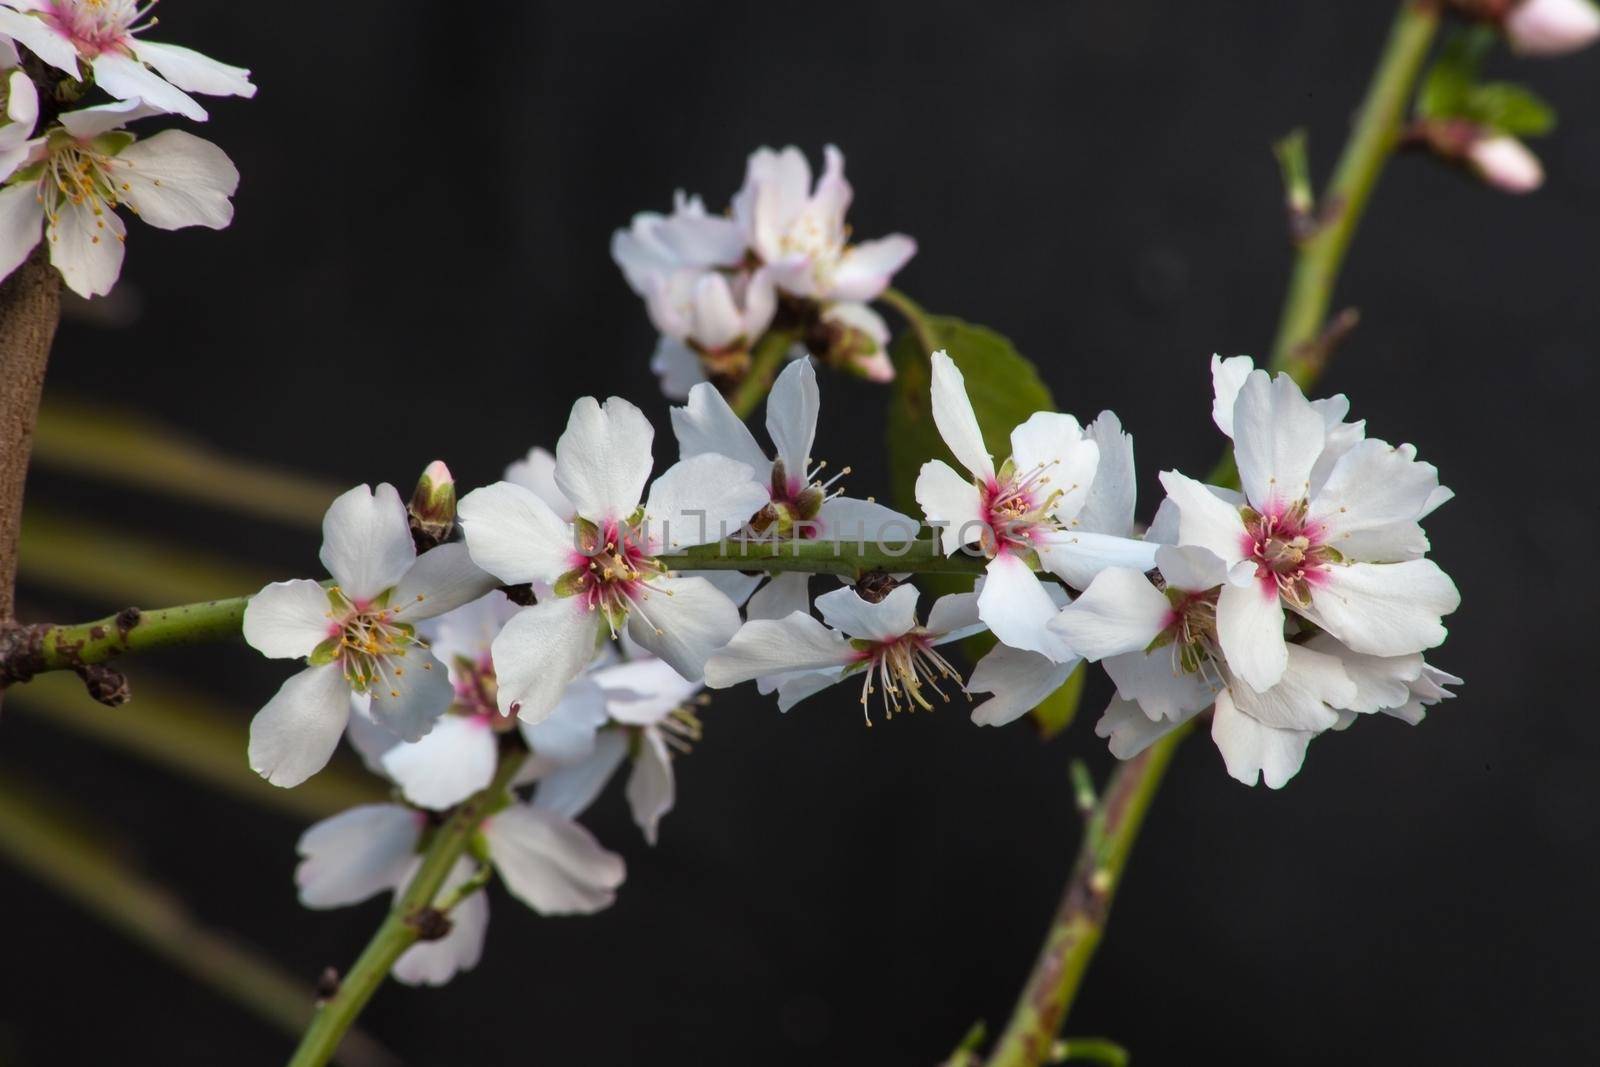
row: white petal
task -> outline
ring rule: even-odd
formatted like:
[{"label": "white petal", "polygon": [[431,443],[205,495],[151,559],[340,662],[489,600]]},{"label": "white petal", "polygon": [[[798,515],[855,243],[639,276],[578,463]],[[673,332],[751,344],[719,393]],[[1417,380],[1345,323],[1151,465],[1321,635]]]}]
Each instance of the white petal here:
[{"label": "white petal", "polygon": [[1168,586],[1187,592],[1201,592],[1217,587],[1228,580],[1228,567],[1208,549],[1197,546],[1161,545],[1156,552],[1156,564]]},{"label": "white petal", "polygon": [[508,891],[541,914],[584,914],[599,911],[614,901],[614,891],[624,880],[625,868],[621,857],[604,849],[585,828],[553,812],[518,803],[492,816],[484,826],[494,864]]},{"label": "white petal", "polygon": [[489,663],[491,643],[502,626],[521,609],[499,591],[492,591],[487,595],[453,610],[430,622],[426,629],[434,655],[449,667],[455,681],[455,660],[460,657],[474,664]]},{"label": "white petal", "polygon": [[969,693],[991,693],[992,697],[975,707],[971,715],[972,722],[981,726],[1003,726],[1023,716],[1062,686],[1080,661],[1074,660],[1059,664],[1040,654],[1017,649],[999,643],[978,662],[966,686]]},{"label": "white petal", "polygon": [[1213,387],[1212,419],[1217,426],[1228,438],[1234,437],[1234,408],[1245,381],[1254,370],[1254,363],[1249,356],[1237,356],[1226,359],[1214,354],[1211,361],[1211,372]]},{"label": "white petal", "polygon": [[352,905],[400,885],[414,861],[415,848],[426,820],[422,815],[398,804],[366,804],[349,809],[307,828],[296,846],[302,859],[294,874],[301,904],[307,908],[324,909]]},{"label": "white petal", "polygon": [[625,731],[613,729],[601,732],[596,738],[593,752],[590,757],[578,763],[554,768],[541,775],[535,795],[535,805],[573,819],[582,814],[600,794],[616,769],[627,755],[629,744]]},{"label": "white petal", "polygon": [[1106,535],[1072,529],[1045,533],[1034,538],[1033,544],[1045,569],[1056,575],[1075,588],[1086,588],[1097,574],[1109,567],[1128,569],[1143,572],[1154,568],[1158,545],[1141,539]]},{"label": "white petal", "polygon": [[[825,501],[812,524],[815,537],[841,544],[875,545],[887,549],[916,542],[922,525],[910,517],[878,503],[841,496],[832,496]],[[970,489],[970,483],[963,483]]]},{"label": "white petal", "polygon": [[1083,506],[1098,463],[1098,444],[1085,438],[1081,425],[1070,415],[1042,411],[1035,413],[1011,431],[1012,459],[1019,474],[1025,475],[1040,468],[1047,469],[1048,482],[1044,489],[1062,494],[1051,512],[1064,521],[1072,519]]},{"label": "white petal", "polygon": [[882,642],[895,640],[917,627],[918,591],[914,585],[899,585],[880,601],[874,602],[863,598],[851,587],[841,587],[816,598],[816,606],[829,626],[852,637]]},{"label": "white petal", "polygon": [[744,333],[744,323],[727,278],[717,272],[708,272],[698,277],[691,289],[689,338],[708,349],[715,350],[727,347]]},{"label": "white petal", "polygon": [[597,522],[609,519],[623,520],[636,510],[652,467],[651,447],[654,431],[642,412],[634,405],[618,397],[609,398],[603,406],[593,397],[582,397],[574,404],[567,427],[556,444],[556,481],[563,494],[572,501],[579,515]]},{"label": "white petal", "polygon": [[430,732],[418,741],[396,745],[385,753],[382,762],[386,774],[400,786],[407,800],[422,807],[443,811],[491,784],[497,761],[497,739],[488,720],[480,716],[451,714],[441,717]]},{"label": "white petal", "polygon": [[967,637],[987,629],[979,614],[979,598],[977,592],[947,594],[937,599],[929,610],[927,623],[924,628],[933,638],[933,644],[941,644]]},{"label": "white petal", "polygon": [[595,746],[596,732],[608,721],[607,696],[593,675],[583,675],[570,682],[552,713],[538,723],[532,724],[519,720],[519,728],[527,744],[539,759],[561,764],[572,764],[588,758]]},{"label": "white petal", "polygon": [[502,714],[519,716],[526,723],[537,724],[554,711],[567,686],[593,660],[602,629],[600,613],[588,609],[578,597],[554,597],[524,609],[507,622],[491,646],[497,678],[497,701]]},{"label": "white petal", "polygon": [[1306,648],[1335,657],[1340,661],[1355,690],[1354,697],[1338,706],[1355,712],[1368,713],[1404,707],[1412,698],[1412,684],[1422,676],[1424,663],[1421,653],[1389,657],[1371,656],[1353,652],[1342,645],[1329,634],[1318,634],[1305,644]]},{"label": "white petal", "polygon": [[659,338],[650,363],[651,370],[659,377],[662,392],[668,399],[681,400],[688,397],[693,386],[706,380],[705,373],[698,355],[681,340],[664,333]]},{"label": "white petal", "polygon": [[390,598],[389,605],[402,620],[412,623],[444,614],[481,598],[495,588],[496,580],[473,563],[467,544],[450,543],[437,546],[420,555],[401,578]]},{"label": "white petal", "polygon": [[88,297],[105,295],[116,285],[124,257],[125,225],[118,214],[110,209],[98,213],[85,202],[78,204],[68,202],[59,212],[54,223],[46,227],[45,235],[49,243],[52,263],[61,274],[66,285],[81,296]]},{"label": "white petal", "polygon": [[1114,696],[1095,725],[1095,735],[1109,740],[1108,750],[1117,758],[1124,760],[1131,759],[1193,717],[1198,711],[1183,712],[1175,718],[1153,718],[1137,703]]},{"label": "white petal", "polygon": [[979,488],[941,460],[930,460],[922,466],[915,488],[915,496],[929,525],[939,529],[943,551],[948,556],[966,544],[977,544],[982,538],[985,526]]},{"label": "white petal", "polygon": [[249,82],[249,70],[222,63],[193,50],[179,46],[133,38],[133,48],[136,58],[146,63],[180,89],[210,95],[229,95],[249,98],[255,95],[256,87]]},{"label": "white petal", "polygon": [[708,659],[705,670],[706,684],[713,688],[725,688],[766,675],[844,665],[859,658],[842,636],[808,614],[796,613],[780,621],[754,620],[743,625],[726,646]]},{"label": "white petal", "polygon": [[0,7],[0,37],[8,37],[23,45],[46,63],[75,77],[79,75],[77,47],[68,35],[62,32],[54,25],[37,16]]},{"label": "white petal", "polygon": [[119,196],[148,224],[168,231],[196,225],[221,230],[234,218],[230,198],[238,187],[239,173],[229,158],[218,146],[181,130],[166,130],[148,139],[138,141],[110,159],[107,165],[119,188]]},{"label": "white petal", "polygon": [[892,277],[917,251],[916,242],[908,236],[896,234],[864,242],[847,248],[834,271],[828,296],[832,299],[847,301],[864,301],[876,298],[888,285]]},{"label": "white petal", "polygon": [[770,470],[771,463],[743,421],[736,415],[715,386],[704,382],[690,389],[686,406],[671,408],[671,420],[682,458],[689,458],[703,454],[718,454],[747,465],[757,475],[763,475]]},{"label": "white petal", "polygon": [[795,612],[808,613],[810,609],[809,585],[811,575],[801,572],[777,574],[749,599],[746,615],[750,620],[780,620]]},{"label": "white petal", "polygon": [[1350,536],[1399,526],[1413,529],[1438,484],[1437,470],[1431,465],[1417,461],[1406,452],[1374,438],[1357,443],[1334,467],[1325,485],[1311,504],[1307,522],[1322,527],[1321,540],[1344,553]]},{"label": "white petal", "polygon": [[660,819],[672,808],[675,798],[675,785],[671,754],[659,730],[648,727],[640,733],[638,750],[626,789],[626,796],[635,821],[651,846],[657,843]]},{"label": "white petal", "polygon": [[426,649],[413,646],[407,655],[388,657],[384,668],[370,688],[370,713],[376,721],[405,741],[415,741],[426,735],[455,699],[447,668]]},{"label": "white petal", "polygon": [[1280,788],[1297,773],[1303,763],[1306,750],[1315,733],[1303,731],[1276,729],[1262,724],[1236,708],[1228,692],[1218,694],[1212,721],[1212,738],[1222,755],[1229,774],[1244,784],[1254,786],[1262,777],[1269,788]]},{"label": "white petal", "polygon": [[1016,648],[1039,653],[1060,663],[1076,657],[1060,638],[1048,630],[1047,625],[1057,612],[1057,606],[1036,574],[1013,553],[1004,553],[990,561],[986,569],[986,580],[979,594],[979,615],[1001,642]]},{"label": "white petal", "polygon": [[[489,914],[488,894],[479,890],[459,903],[450,913],[451,930],[442,939],[416,942],[402,954],[390,970],[396,980],[409,985],[439,986],[445,983],[457,973],[470,970],[479,963],[486,937]],[[456,888],[476,873],[476,865],[464,857],[458,860],[444,886],[446,891]]]},{"label": "white petal", "polygon": [[341,495],[330,506],[322,523],[323,541],[319,558],[344,594],[355,602],[366,601],[395,586],[414,562],[416,555],[404,504],[393,486],[383,482],[374,490],[365,485],[358,486]]},{"label": "white petal", "polygon": [[268,584],[250,600],[243,617],[242,630],[245,641],[268,658],[303,658],[334,633],[327,591],[317,582],[303,579]]},{"label": "white petal", "polygon": [[1265,371],[1254,371],[1248,376],[1235,405],[1234,420],[1235,452],[1242,486],[1251,504],[1261,511],[1275,513],[1308,495],[1312,470],[1325,445],[1326,431],[1323,418],[1309,403],[1294,380],[1284,373],[1271,380]]},{"label": "white petal", "polygon": [[1086,430],[1086,435],[1098,448],[1098,462],[1087,496],[1076,516],[1077,529],[1116,536],[1133,535],[1137,485],[1132,436],[1124,432],[1117,416],[1112,411],[1103,411]]},{"label": "white petal", "polygon": [[1323,579],[1311,585],[1312,608],[1304,614],[1356,652],[1382,656],[1404,655],[1441,645],[1447,632],[1440,619],[1458,608],[1461,599],[1453,581],[1430,559],[1384,564],[1357,563],[1331,566],[1319,572]]},{"label": "white petal", "polygon": [[635,601],[629,613],[628,632],[633,639],[663,660],[686,679],[697,682],[702,677],[707,658],[728,643],[740,628],[739,611],[730,600],[707,581],[699,578],[656,578]]},{"label": "white petal", "polygon": [[386,776],[381,762],[383,757],[394,746],[404,743],[386,728],[378,724],[371,718],[366,701],[358,700],[353,693],[346,731],[346,737],[368,770],[378,776]]},{"label": "white petal", "polygon": [[744,607],[766,576],[759,573],[746,574],[739,571],[686,571],[680,576],[704,578],[726,596],[737,606]]},{"label": "white petal", "polygon": [[248,755],[251,768],[276,786],[291,787],[300,784],[325,766],[337,745],[350,712],[350,689],[338,664],[329,664],[305,669],[290,677],[251,721]]},{"label": "white petal", "polygon": [[194,121],[203,122],[208,118],[206,111],[190,96],[132,57],[119,51],[103,51],[91,61],[96,85],[120,100],[139,100],[162,111],[179,114]]},{"label": "white petal", "polygon": [[702,684],[685,679],[663,661],[652,657],[627,660],[595,671],[593,677],[602,690],[609,716],[619,722],[641,726],[655,725],[673,711],[689,703],[702,688]]},{"label": "white petal", "polygon": [[820,400],[815,371],[807,357],[793,362],[778,376],[771,389],[766,408],[766,426],[788,477],[804,479],[808,469],[820,411]]},{"label": "white petal", "polygon": [[1173,621],[1173,608],[1165,595],[1154,587],[1142,572],[1111,567],[1101,572],[1075,601],[1063,609],[1049,623],[1049,628],[1077,654],[1091,661],[1145,649]]},{"label": "white petal", "polygon": [[1214,691],[1201,672],[1183,672],[1175,662],[1172,649],[1168,647],[1150,653],[1134,652],[1105,659],[1102,665],[1115,684],[1120,698],[1138,703],[1149,717],[1179,721],[1210,705],[1214,698]]},{"label": "white petal", "polygon": [[536,446],[529,450],[525,458],[509,464],[504,473],[504,480],[527,489],[543,500],[557,516],[565,521],[571,521],[576,514],[573,504],[561,492],[555,481],[555,456],[547,450]]},{"label": "white petal", "polygon": [[506,583],[538,582],[550,585],[581,562],[572,527],[539,497],[527,488],[506,481],[470,491],[457,505],[470,558],[478,566]]},{"label": "white petal", "polygon": [[1160,481],[1179,511],[1179,526],[1178,543],[1206,548],[1231,567],[1245,558],[1243,544],[1246,533],[1239,509],[1219,498],[1205,485],[1175,471],[1161,472]]},{"label": "white petal", "polygon": [[7,277],[25,261],[41,238],[44,216],[36,184],[23,183],[0,188],[0,279]]},{"label": "white petal", "polygon": [[1219,643],[1230,668],[1248,684],[1260,693],[1279,683],[1287,664],[1287,648],[1283,635],[1285,616],[1280,596],[1275,583],[1257,581],[1245,586],[1227,585],[1223,587],[1217,605],[1217,622]]},{"label": "white petal", "polygon": [[933,417],[940,434],[953,455],[979,480],[992,480],[995,472],[993,462],[984,442],[976,416],[965,388],[963,375],[948,355],[942,349],[931,356],[931,396]]},{"label": "white petal", "polygon": [[845,668],[835,668],[827,670],[797,673],[786,675],[779,679],[776,688],[780,712],[786,712],[799,702],[843,680]]},{"label": "white petal", "polygon": [[686,547],[724,540],[739,532],[770,500],[769,490],[754,479],[751,466],[719,454],[703,454],[681,460],[658,477],[651,486],[645,511],[652,554],[662,554]]},{"label": "white petal", "polygon": [[1289,645],[1287,665],[1279,683],[1259,693],[1247,685],[1233,684],[1229,686],[1230,699],[1238,710],[1268,727],[1317,733],[1330,728],[1338,721],[1333,709],[1346,707],[1355,700],[1356,686],[1349,678],[1338,658],[1295,645]]}]

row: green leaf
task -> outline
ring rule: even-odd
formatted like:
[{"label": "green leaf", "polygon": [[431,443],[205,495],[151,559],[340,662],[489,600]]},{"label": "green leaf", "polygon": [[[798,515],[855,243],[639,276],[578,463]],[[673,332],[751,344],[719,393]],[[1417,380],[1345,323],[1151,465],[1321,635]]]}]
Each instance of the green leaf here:
[{"label": "green leaf", "polygon": [[1467,101],[1478,80],[1481,63],[1495,44],[1496,34],[1485,26],[1475,26],[1454,31],[1425,76],[1417,97],[1416,114],[1423,118],[1453,118],[1462,116]]},{"label": "green leaf", "polygon": [[[1010,455],[1010,431],[1038,411],[1055,411],[1055,401],[1033,364],[1019,353],[1007,338],[992,330],[951,317],[928,315],[920,317],[925,338],[914,329],[903,333],[889,349],[897,373],[888,416],[888,448],[893,500],[900,510],[915,517],[921,511],[915,499],[915,486],[922,464],[937,458],[965,473],[948,450],[931,418],[930,351],[945,350],[961,371],[987,447],[998,463]],[[1033,711],[1039,730],[1048,739],[1069,724],[1076,710],[1084,673],[1081,666],[1060,689]],[[951,575],[925,575],[919,582],[931,597],[971,590],[970,580]],[[994,646],[993,638],[985,633],[963,642],[963,649],[974,662]]]},{"label": "green leaf", "polygon": [[1556,114],[1552,106],[1527,87],[1512,83],[1489,83],[1475,86],[1469,95],[1463,115],[1473,121],[1502,133],[1518,137],[1534,137],[1546,135],[1552,131],[1556,122]]}]

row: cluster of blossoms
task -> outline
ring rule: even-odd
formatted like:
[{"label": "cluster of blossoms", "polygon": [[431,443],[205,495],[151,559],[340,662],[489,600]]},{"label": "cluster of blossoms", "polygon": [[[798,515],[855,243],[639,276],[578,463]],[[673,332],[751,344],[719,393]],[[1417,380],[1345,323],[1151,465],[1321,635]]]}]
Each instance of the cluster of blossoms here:
[{"label": "cluster of blossoms", "polygon": [[884,321],[869,305],[917,250],[913,239],[899,234],[851,245],[845,217],[853,197],[840,151],[827,146],[824,171],[815,184],[804,154],[792,145],[778,152],[764,147],[750,156],[744,181],[726,216],[708,215],[701,198],[677,193],[671,215],[642,212],[612,238],[612,254],[633,290],[645,300],[650,319],[661,334],[652,365],[669,397],[683,400],[697,382],[738,379],[749,365],[751,352],[770,328],[798,338],[792,349],[881,382],[894,376],[886,351],[889,333]]},{"label": "cluster of blossoms", "polygon": [[[536,447],[495,482],[459,499],[443,464],[431,466],[408,507],[391,485],[351,489],[327,511],[321,558],[333,580],[275,582],[253,597],[243,622],[246,639],[265,655],[306,661],[257,715],[251,729],[251,766],[277,785],[296,785],[324,766],[342,737],[398,791],[397,803],[356,808],[307,832],[298,882],[307,906],[333,907],[406,886],[430,831],[430,817],[486,790],[506,753],[523,754],[510,797],[496,799],[449,885],[474,890],[495,871],[512,894],[543,914],[593,912],[611,903],[624,866],[574,821],[630,759],[627,801],[651,843],[674,797],[673,753],[699,738],[701,691],[753,681],[784,710],[836,683],[857,683],[864,716],[932,709],[959,693],[987,695],[971,714],[978,725],[1005,725],[1034,708],[1086,660],[1103,663],[1117,690],[1096,729],[1122,759],[1209,710],[1212,736],[1232,776],[1278,788],[1297,772],[1313,737],[1379,711],[1414,723],[1459,680],[1423,662],[1459,601],[1453,582],[1431,561],[1420,521],[1451,496],[1413,449],[1368,437],[1342,397],[1309,402],[1289,376],[1271,377],[1244,357],[1213,361],[1215,423],[1232,440],[1243,491],[1207,485],[1170,470],[1160,477],[1167,494],[1148,529],[1136,527],[1133,442],[1110,411],[1085,426],[1070,415],[1040,411],[1015,428],[1003,463],[989,455],[958,366],[943,351],[932,355],[931,414],[963,474],[939,459],[925,463],[916,486],[921,521],[843,493],[812,459],[821,401],[810,359],[788,364],[767,403],[768,452],[710,383],[698,383],[671,413],[680,459],[652,480],[654,431],[640,410],[623,399],[579,399],[553,454]],[[746,554],[754,543],[874,544],[889,557],[910,551],[926,523],[937,554],[975,556],[973,590],[940,597],[921,618],[916,588],[880,571],[815,596],[806,572],[783,566],[769,582]],[[396,973],[408,981],[439,983],[479,958],[488,905],[468,891],[447,936],[414,946]],[[987,631],[999,641],[965,678],[942,646]]]},{"label": "cluster of blossoms", "polygon": [[[141,36],[151,4],[127,0],[0,0],[0,279],[10,274],[25,261],[42,237],[48,242],[51,260],[70,289],[86,297],[109,293],[121,272],[125,226],[116,208],[125,207],[159,229],[228,226],[239,175],[228,157],[214,145],[182,130],[167,130],[142,140],[125,127],[131,122],[167,112],[203,122],[208,115],[190,94],[254,96],[248,71],[218,62],[189,49],[150,41]],[[111,102],[68,109],[93,86],[112,96]]]}]

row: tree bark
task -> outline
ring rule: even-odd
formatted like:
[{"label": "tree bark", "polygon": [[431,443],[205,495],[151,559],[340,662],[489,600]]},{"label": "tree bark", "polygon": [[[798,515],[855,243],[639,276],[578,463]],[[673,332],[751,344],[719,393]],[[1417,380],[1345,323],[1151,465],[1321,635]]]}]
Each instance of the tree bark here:
[{"label": "tree bark", "polygon": [[50,349],[59,319],[60,276],[49,263],[46,245],[42,242],[25,263],[0,285],[0,629],[12,622],[22,502],[40,398]]}]

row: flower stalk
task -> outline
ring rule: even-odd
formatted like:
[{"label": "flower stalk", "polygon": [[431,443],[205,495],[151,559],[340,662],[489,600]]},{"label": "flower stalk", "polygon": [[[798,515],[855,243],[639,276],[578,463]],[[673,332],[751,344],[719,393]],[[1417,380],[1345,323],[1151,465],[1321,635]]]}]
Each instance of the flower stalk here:
[{"label": "flower stalk", "polygon": [[393,965],[422,935],[422,915],[436,911],[436,901],[456,861],[465,853],[485,816],[503,800],[527,754],[521,751],[503,753],[491,784],[455,809],[433,835],[416,873],[335,993],[320,1003],[288,1067],[320,1067],[330,1061],[350,1027],[389,974]]}]

